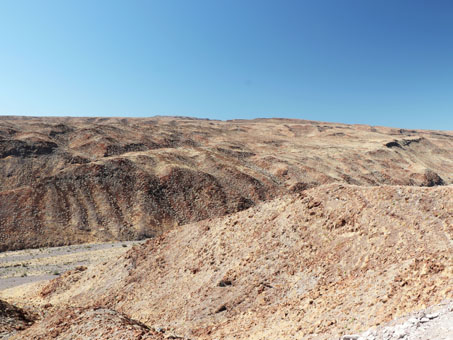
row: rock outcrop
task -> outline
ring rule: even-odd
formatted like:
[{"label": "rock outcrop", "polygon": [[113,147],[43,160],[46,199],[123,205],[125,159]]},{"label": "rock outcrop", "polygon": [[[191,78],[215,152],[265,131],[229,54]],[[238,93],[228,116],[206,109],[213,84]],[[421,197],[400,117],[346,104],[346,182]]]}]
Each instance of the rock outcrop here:
[{"label": "rock outcrop", "polygon": [[0,339],[6,339],[14,334],[31,326],[35,320],[35,316],[23,310],[4,301],[0,300]]}]

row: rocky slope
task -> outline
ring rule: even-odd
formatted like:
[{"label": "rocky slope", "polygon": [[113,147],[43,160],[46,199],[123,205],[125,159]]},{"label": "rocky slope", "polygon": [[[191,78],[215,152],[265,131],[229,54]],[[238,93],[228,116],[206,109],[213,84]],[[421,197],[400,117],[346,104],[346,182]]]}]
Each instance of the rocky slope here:
[{"label": "rocky slope", "polygon": [[278,119],[227,122],[168,117],[136,119],[106,118],[44,118],[0,117],[0,251],[34,247],[64,245],[83,242],[139,239],[156,235],[175,226],[244,210],[260,202],[288,193],[331,182],[341,182],[360,185],[374,185],[391,184],[421,186],[449,184],[453,182],[453,132],[408,130]]},{"label": "rocky slope", "polygon": [[371,329],[359,335],[346,335],[341,340],[396,340],[400,339],[407,340],[453,340],[453,300],[443,301],[441,304],[433,306],[428,309],[422,310],[392,321],[375,329]]},{"label": "rocky slope", "polygon": [[68,272],[37,291],[28,293],[23,302],[52,306],[48,315],[56,315],[73,306],[88,308],[99,306],[117,311],[143,323],[148,327],[165,329],[167,333],[194,339],[336,339],[345,334],[356,333],[416,310],[453,298],[453,186],[429,188],[390,186],[371,187],[337,184],[329,184],[263,203],[239,213],[175,228],[129,251],[121,257],[84,271]]},{"label": "rocky slope", "polygon": [[[132,340],[161,340],[165,339],[164,335],[153,330],[140,323],[130,319],[126,316],[112,310],[101,308],[84,309],[82,308],[70,308],[61,313],[55,314],[45,318],[28,329],[8,339],[23,340],[21,339],[45,340],[97,339]],[[172,338],[177,340],[177,337]]]},{"label": "rocky slope", "polygon": [[0,300],[0,339],[6,339],[17,332],[25,329],[33,324],[35,317],[29,313],[4,301]]}]

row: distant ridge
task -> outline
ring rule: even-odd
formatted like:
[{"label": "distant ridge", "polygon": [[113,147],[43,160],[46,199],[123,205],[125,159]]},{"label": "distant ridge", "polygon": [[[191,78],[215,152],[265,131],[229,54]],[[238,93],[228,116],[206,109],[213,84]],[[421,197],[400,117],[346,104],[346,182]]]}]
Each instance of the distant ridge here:
[{"label": "distant ridge", "polygon": [[412,130],[318,122],[293,119],[267,119],[216,121],[187,117],[119,118],[97,117],[74,118],[68,117],[3,117],[0,124],[0,251],[34,247],[64,245],[82,242],[138,239],[155,236],[175,226],[232,213],[249,208],[263,201],[324,184],[336,182],[367,186],[392,185],[427,186],[453,184],[453,132]]}]

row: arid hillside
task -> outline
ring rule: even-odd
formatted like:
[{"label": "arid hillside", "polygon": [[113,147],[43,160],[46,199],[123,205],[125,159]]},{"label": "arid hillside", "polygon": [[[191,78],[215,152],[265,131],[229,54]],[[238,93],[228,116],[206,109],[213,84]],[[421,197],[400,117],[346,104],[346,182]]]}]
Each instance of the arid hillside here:
[{"label": "arid hillside", "polygon": [[[338,339],[339,335],[362,331],[402,315],[453,298],[453,186],[429,188],[394,186],[369,187],[335,183],[325,185],[262,203],[239,213],[174,228],[142,245],[134,247],[121,257],[82,271],[68,272],[37,290],[28,292],[21,302],[41,306],[50,306],[46,320],[51,320],[73,306],[88,308],[109,308],[141,322],[151,329],[163,330],[168,334],[194,339]],[[40,326],[32,326],[28,334]]]},{"label": "arid hillside", "polygon": [[83,242],[140,239],[156,235],[175,226],[236,212],[290,192],[297,192],[322,184],[338,182],[360,185],[396,185],[429,186],[453,183],[453,132],[421,131],[278,119],[226,122],[168,117],[133,119],[109,118],[46,118],[0,117],[0,251],[35,247],[64,245]]}]

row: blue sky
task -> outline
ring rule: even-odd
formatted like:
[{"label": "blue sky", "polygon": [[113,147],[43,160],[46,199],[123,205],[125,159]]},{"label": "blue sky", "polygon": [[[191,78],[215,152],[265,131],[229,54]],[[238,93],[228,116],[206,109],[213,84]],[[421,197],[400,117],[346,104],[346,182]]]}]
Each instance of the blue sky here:
[{"label": "blue sky", "polygon": [[221,119],[267,117],[284,117],[402,127],[453,130],[453,2],[449,0],[315,0],[309,1],[274,0],[163,0],[159,1],[43,0],[0,0],[0,114],[27,115],[128,116],[179,115]]}]

